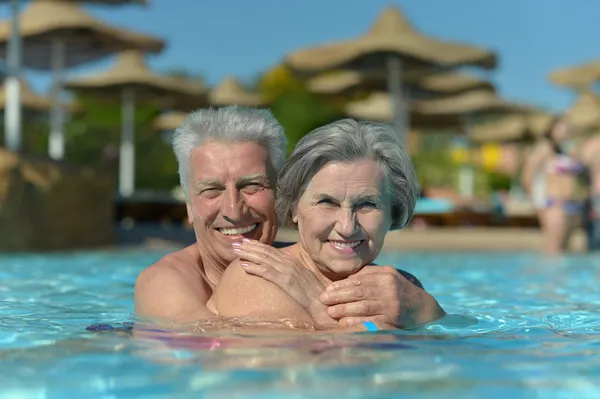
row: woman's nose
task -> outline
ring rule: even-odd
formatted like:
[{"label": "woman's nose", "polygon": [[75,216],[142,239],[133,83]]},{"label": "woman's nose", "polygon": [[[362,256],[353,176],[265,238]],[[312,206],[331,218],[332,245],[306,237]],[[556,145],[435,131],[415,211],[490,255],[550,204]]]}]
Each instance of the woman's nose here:
[{"label": "woman's nose", "polygon": [[340,208],[338,215],[338,219],[336,223],[336,230],[339,235],[343,237],[350,237],[354,235],[358,230],[358,221],[355,212],[351,209],[344,208]]}]

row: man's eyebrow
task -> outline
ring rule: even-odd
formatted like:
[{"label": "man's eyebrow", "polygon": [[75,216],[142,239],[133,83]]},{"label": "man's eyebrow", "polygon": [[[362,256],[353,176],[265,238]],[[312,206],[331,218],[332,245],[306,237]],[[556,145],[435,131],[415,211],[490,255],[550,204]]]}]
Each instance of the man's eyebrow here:
[{"label": "man's eyebrow", "polygon": [[257,173],[245,176],[244,176],[238,180],[238,184],[244,184],[246,183],[260,181],[260,182],[268,184],[269,180],[267,175],[263,173]]}]

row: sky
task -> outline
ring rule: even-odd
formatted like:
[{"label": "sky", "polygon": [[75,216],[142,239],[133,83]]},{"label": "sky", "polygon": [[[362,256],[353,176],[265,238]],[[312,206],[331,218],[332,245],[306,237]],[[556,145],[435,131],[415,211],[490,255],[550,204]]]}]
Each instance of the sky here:
[{"label": "sky", "polygon": [[[205,76],[210,84],[214,84],[230,74],[247,80],[280,62],[286,54],[294,50],[324,43],[328,41],[349,39],[364,34],[386,6],[397,5],[418,30],[433,37],[475,45],[493,50],[499,55],[499,69],[483,75],[493,81],[503,97],[558,111],[571,105],[575,95],[567,90],[549,84],[548,75],[553,70],[600,58],[600,34],[598,22],[600,2],[591,0],[572,1],[556,0],[315,0],[290,1],[263,0],[150,0],[150,6],[127,6],[119,7],[85,6],[88,12],[102,21],[166,39],[168,45],[162,53],[148,58],[149,65],[156,71],[182,69]],[[49,88],[49,74],[27,71],[25,76],[36,90],[45,91]],[[68,71],[67,78],[108,68],[113,60],[108,60]],[[0,8],[0,18],[8,18],[8,8],[4,3]]]}]

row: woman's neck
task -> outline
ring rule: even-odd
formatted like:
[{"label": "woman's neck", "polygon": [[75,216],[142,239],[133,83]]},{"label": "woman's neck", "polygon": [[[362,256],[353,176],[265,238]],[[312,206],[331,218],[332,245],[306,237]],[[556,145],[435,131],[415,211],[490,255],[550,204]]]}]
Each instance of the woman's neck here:
[{"label": "woman's neck", "polygon": [[314,261],[308,253],[300,243],[299,243],[294,246],[296,251],[298,252],[298,256],[302,263],[306,265],[309,269],[313,271],[318,278],[326,285],[328,285],[332,282],[342,280],[348,277],[350,275],[342,275],[334,273],[329,270],[325,266],[318,263]]}]

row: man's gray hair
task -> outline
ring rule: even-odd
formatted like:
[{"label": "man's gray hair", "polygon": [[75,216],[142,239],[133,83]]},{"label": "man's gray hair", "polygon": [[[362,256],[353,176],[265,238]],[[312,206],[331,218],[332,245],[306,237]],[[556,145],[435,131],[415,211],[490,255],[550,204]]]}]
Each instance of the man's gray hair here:
[{"label": "man's gray hair", "polygon": [[251,142],[261,145],[268,151],[272,172],[276,175],[284,164],[287,146],[287,139],[282,126],[268,109],[252,108],[236,105],[215,108],[200,109],[187,115],[180,127],[175,130],[172,142],[174,151],[178,162],[181,186],[187,198],[187,190],[190,170],[189,163],[191,154],[194,149],[208,142]]},{"label": "man's gray hair", "polygon": [[373,159],[379,163],[392,200],[392,223],[391,230],[401,229],[409,223],[413,216],[417,198],[420,190],[413,164],[399,137],[389,124],[344,119],[315,129],[299,141],[280,172],[278,183],[278,194],[276,204],[279,221],[285,226],[293,227],[292,214],[310,181],[318,171],[331,162],[350,162],[365,158]]}]

